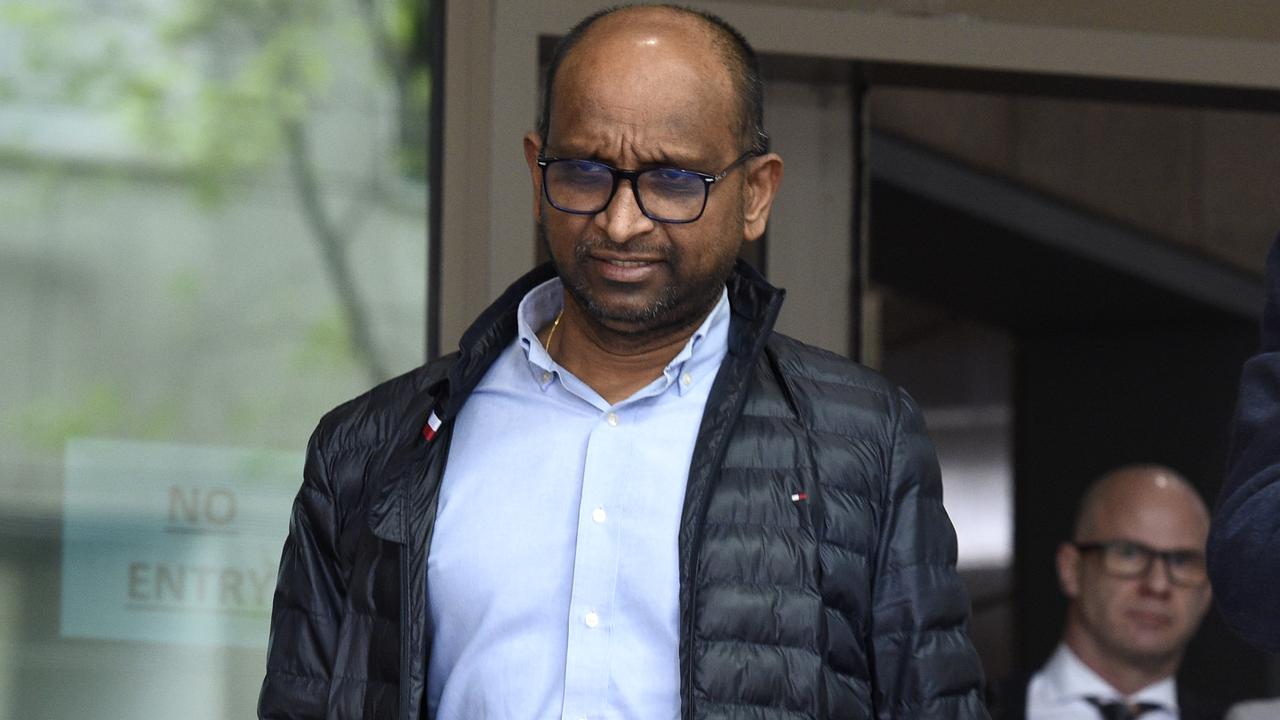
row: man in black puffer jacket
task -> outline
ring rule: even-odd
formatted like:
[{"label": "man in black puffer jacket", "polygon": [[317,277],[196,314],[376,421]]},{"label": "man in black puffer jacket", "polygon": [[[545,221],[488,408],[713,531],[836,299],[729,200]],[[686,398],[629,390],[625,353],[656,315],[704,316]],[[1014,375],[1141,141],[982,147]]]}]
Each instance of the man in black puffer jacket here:
[{"label": "man in black puffer jacket", "polygon": [[911,398],[866,368],[772,332],[783,294],[735,259],[742,243],[762,235],[783,166],[761,128],[759,69],[746,40],[717,18],[675,7],[631,7],[590,16],[565,37],[550,66],[541,128],[525,138],[539,230],[554,259],[513,284],[465,333],[458,352],[389,382],[327,414],[313,436],[280,568],[259,717],[472,720],[543,718],[728,719],[982,718],[981,667],[965,633],[968,605],[955,571],[955,536],[943,507],[937,461]]}]

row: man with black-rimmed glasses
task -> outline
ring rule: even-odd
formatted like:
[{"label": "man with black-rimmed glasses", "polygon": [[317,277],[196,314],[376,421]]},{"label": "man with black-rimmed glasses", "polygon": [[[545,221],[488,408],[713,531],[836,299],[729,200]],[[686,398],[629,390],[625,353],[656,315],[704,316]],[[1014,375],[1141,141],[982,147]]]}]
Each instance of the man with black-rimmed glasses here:
[{"label": "man with black-rimmed glasses", "polygon": [[1060,585],[1069,602],[1062,642],[1043,668],[1032,677],[1020,708],[1012,696],[1005,717],[1038,720],[1203,720],[1222,717],[1222,708],[1180,690],[1174,677],[1186,647],[1210,605],[1211,592],[1206,573],[1204,552],[1210,517],[1203,501],[1186,480],[1166,466],[1143,465],[1122,467],[1094,481],[1080,503],[1072,540],[1060,544],[1056,559]]},{"label": "man with black-rimmed glasses", "polygon": [[540,125],[523,138],[533,219],[553,261],[517,280],[463,335],[459,351],[379,387],[325,416],[313,437],[277,584],[268,665],[259,708],[261,718],[347,720],[868,720],[983,719],[980,662],[965,632],[969,606],[955,570],[956,540],[943,503],[938,465],[918,408],[909,396],[866,367],[772,331],[784,294],[738,258],[742,245],[763,235],[784,166],[764,131],[760,69],[747,40],[720,18],[675,6],[629,6],[592,15],[573,28],[552,55]]}]

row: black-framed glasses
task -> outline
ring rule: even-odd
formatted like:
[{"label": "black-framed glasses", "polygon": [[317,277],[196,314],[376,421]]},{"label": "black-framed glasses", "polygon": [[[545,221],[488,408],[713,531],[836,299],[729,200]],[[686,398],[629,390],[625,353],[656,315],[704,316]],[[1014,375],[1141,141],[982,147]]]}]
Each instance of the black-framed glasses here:
[{"label": "black-framed glasses", "polygon": [[1080,552],[1099,552],[1104,571],[1113,576],[1123,578],[1145,577],[1156,557],[1161,559],[1170,583],[1182,586],[1199,586],[1208,580],[1204,552],[1189,549],[1167,550],[1158,550],[1137,542],[1125,540],[1105,541],[1073,544]]},{"label": "black-framed glasses", "polygon": [[551,206],[563,212],[584,215],[594,215],[604,210],[612,200],[622,179],[629,181],[638,206],[644,215],[657,222],[676,224],[690,223],[699,219],[704,212],[711,186],[724,178],[737,166],[760,153],[756,149],[746,151],[717,174],[710,174],[678,168],[660,167],[642,170],[622,170],[597,161],[568,158],[539,158],[536,163],[542,168],[544,193]]}]

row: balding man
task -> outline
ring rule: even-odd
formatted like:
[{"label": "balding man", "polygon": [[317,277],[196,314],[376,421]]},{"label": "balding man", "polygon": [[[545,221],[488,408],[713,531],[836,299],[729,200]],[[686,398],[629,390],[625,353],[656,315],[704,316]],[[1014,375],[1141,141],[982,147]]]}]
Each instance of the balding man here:
[{"label": "balding man", "polygon": [[[1046,665],[1032,677],[1025,695],[1025,718],[1032,720],[1202,720],[1221,717],[1222,709],[1180,691],[1174,678],[1186,647],[1209,607],[1212,593],[1206,576],[1204,550],[1209,527],[1208,511],[1197,492],[1177,473],[1162,466],[1130,466],[1113,471],[1095,481],[1081,501],[1072,540],[1061,545],[1056,556],[1060,585],[1069,602],[1063,640]],[[1005,717],[1022,717],[1015,702]]]},{"label": "balding man", "polygon": [[980,666],[964,631],[968,607],[955,572],[955,536],[942,505],[938,466],[915,404],[905,394],[865,368],[772,332],[783,294],[736,259],[743,243],[762,236],[782,173],[782,159],[768,150],[756,57],[742,36],[716,17],[673,7],[630,7],[589,17],[570,32],[551,59],[543,120],[524,139],[535,221],[553,261],[519,280],[464,333],[460,351],[386,384],[328,414],[315,432],[280,569],[268,662],[259,708],[261,717],[475,720],[610,719],[972,718],[986,716],[979,699]]}]

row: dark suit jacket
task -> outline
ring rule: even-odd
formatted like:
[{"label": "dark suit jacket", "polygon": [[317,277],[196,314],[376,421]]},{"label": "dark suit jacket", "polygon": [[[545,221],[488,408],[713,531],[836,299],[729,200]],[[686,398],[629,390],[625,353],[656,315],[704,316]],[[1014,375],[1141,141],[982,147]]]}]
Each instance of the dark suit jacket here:
[{"label": "dark suit jacket", "polygon": [[[988,709],[993,720],[1028,720],[1026,712],[1027,691],[1031,676],[1022,676],[988,684],[987,695]],[[1229,706],[1228,704],[1185,689],[1179,682],[1177,692],[1181,720],[1222,720]]]},{"label": "dark suit jacket", "polygon": [[1214,512],[1208,546],[1208,566],[1216,602],[1230,627],[1252,644],[1271,652],[1280,652],[1280,567],[1280,550],[1274,540],[1280,533],[1280,237],[1268,256],[1266,304],[1263,313],[1260,351],[1245,363],[1241,378],[1227,474]]}]

